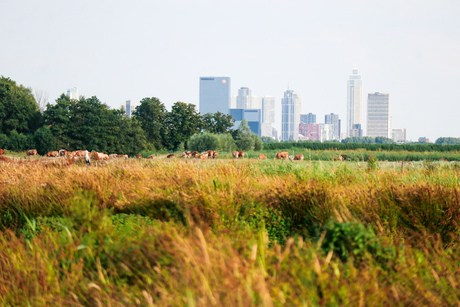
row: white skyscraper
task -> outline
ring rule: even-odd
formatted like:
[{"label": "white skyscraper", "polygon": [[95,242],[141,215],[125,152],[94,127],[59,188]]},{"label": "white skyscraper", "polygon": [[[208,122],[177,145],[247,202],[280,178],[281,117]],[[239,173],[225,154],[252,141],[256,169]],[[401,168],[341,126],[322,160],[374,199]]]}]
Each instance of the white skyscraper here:
[{"label": "white skyscraper", "polygon": [[75,88],[69,89],[67,91],[67,96],[72,100],[78,100],[79,98],[78,91],[77,87],[73,87]]},{"label": "white skyscraper", "polygon": [[347,136],[359,136],[360,132],[356,130],[358,126],[355,125],[362,125],[362,84],[361,75],[358,74],[358,69],[352,69],[352,75],[350,75],[347,84]]},{"label": "white skyscraper", "polygon": [[287,141],[291,140],[298,141],[299,139],[300,111],[301,113],[301,100],[298,94],[291,90],[284,91],[284,97],[282,100],[282,127],[281,138],[283,141]]},{"label": "white skyscraper", "polygon": [[371,94],[370,92],[368,95],[367,108],[367,136],[372,137],[384,137],[391,138],[390,111],[390,98],[388,93],[379,93],[378,92]]},{"label": "white skyscraper", "polygon": [[241,87],[238,91],[238,95],[236,98],[236,108],[239,109],[248,109],[249,107],[252,94],[251,90],[249,88],[245,87]]},{"label": "white skyscraper", "polygon": [[272,137],[273,133],[273,128],[272,127],[275,121],[275,97],[268,96],[264,96],[262,99],[262,130],[261,135],[263,136]]}]

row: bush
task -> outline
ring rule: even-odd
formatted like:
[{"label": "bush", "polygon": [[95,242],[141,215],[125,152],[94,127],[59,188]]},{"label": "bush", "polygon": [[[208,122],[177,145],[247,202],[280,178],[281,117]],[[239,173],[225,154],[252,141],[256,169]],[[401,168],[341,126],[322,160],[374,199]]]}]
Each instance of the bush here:
[{"label": "bush", "polygon": [[236,149],[236,145],[234,140],[231,134],[226,133],[224,134],[219,134],[217,135],[219,140],[219,151],[227,152],[231,152],[235,150]]},{"label": "bush", "polygon": [[208,150],[217,150],[219,147],[219,139],[217,135],[206,132],[204,133],[198,134],[194,134],[190,139],[188,142],[188,149],[192,151],[196,151],[201,152]]}]

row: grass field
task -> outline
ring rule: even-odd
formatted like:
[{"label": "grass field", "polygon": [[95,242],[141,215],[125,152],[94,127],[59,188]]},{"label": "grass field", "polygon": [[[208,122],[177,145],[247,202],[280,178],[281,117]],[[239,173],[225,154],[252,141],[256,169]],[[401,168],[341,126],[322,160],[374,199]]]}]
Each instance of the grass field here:
[{"label": "grass field", "polygon": [[306,161],[260,161],[255,159],[233,160],[128,159],[94,163],[90,166],[64,159],[15,159],[0,163],[0,304],[8,306],[239,306],[368,306],[411,305],[450,306],[460,304],[460,227],[460,163],[427,158],[420,162],[366,162],[364,158],[346,162],[320,161],[308,157],[304,150]]}]

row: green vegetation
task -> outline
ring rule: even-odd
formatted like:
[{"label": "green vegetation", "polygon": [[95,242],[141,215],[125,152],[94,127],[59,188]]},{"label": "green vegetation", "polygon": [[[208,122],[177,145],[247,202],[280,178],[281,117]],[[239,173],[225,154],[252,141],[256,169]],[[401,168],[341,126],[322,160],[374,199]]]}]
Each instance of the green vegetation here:
[{"label": "green vegetation", "polygon": [[403,167],[398,163],[383,163],[375,158],[365,162],[242,160],[134,159],[99,162],[89,167],[69,159],[20,159],[8,157],[0,166],[0,304],[17,306],[82,305],[94,306],[103,305],[265,306],[270,305],[455,305],[459,303],[460,257],[458,250],[460,242],[460,167],[458,163],[438,162],[408,163]]}]

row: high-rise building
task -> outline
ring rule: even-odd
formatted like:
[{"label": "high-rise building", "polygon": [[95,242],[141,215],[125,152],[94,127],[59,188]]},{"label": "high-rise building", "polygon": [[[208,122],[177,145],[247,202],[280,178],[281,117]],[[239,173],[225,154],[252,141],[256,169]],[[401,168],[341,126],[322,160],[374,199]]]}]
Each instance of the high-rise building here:
[{"label": "high-rise building", "polygon": [[299,139],[299,126],[300,122],[301,100],[299,95],[292,90],[286,90],[284,93],[284,97],[282,100],[282,127],[281,138],[283,141],[287,141],[291,140],[298,141]]},{"label": "high-rise building", "polygon": [[122,104],[122,106],[125,112],[128,117],[131,117],[133,112],[134,112],[137,106],[138,105],[130,100],[126,100],[125,103]]},{"label": "high-rise building", "polygon": [[78,100],[79,98],[78,92],[78,88],[76,87],[72,88],[67,90],[67,96],[72,100]]},{"label": "high-rise building", "polygon": [[238,91],[238,95],[236,98],[236,108],[239,109],[249,109],[250,102],[252,95],[252,90],[246,87],[241,87]]},{"label": "high-rise building", "polygon": [[390,98],[388,93],[368,93],[367,110],[367,136],[372,137],[382,137],[391,138],[390,111]]},{"label": "high-rise building", "polygon": [[300,123],[307,124],[315,124],[316,122],[316,114],[309,113],[307,114],[301,114],[300,119]]},{"label": "high-rise building", "polygon": [[352,131],[357,124],[362,125],[362,84],[361,75],[358,74],[358,69],[352,69],[352,75],[350,75],[347,84],[347,135],[352,137],[354,132]]},{"label": "high-rise building", "polygon": [[400,129],[392,129],[392,140],[398,144],[402,144],[406,143],[406,129],[404,128]]},{"label": "high-rise building", "polygon": [[224,114],[229,114],[229,110],[231,102],[231,96],[230,92],[231,86],[231,81],[230,77],[200,77],[200,91],[199,106],[201,114],[212,113],[220,112]]},{"label": "high-rise building", "polygon": [[232,129],[238,129],[242,121],[245,119],[251,131],[261,137],[262,119],[262,113],[260,109],[229,109],[229,113],[235,121]]},{"label": "high-rise building", "polygon": [[341,131],[339,115],[337,114],[331,113],[325,115],[325,124],[330,124],[332,127],[332,134],[331,139],[334,140],[339,140]]},{"label": "high-rise building", "polygon": [[262,129],[261,136],[273,137],[272,136],[273,134],[272,127],[275,121],[275,97],[269,96],[264,96],[262,99]]}]

